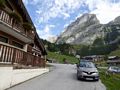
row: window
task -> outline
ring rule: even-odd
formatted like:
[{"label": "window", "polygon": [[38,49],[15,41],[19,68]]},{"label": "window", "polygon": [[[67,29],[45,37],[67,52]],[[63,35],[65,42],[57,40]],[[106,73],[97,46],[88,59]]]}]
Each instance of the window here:
[{"label": "window", "polygon": [[13,41],[12,44],[17,47],[23,49],[23,45],[17,42]]},{"label": "window", "polygon": [[8,38],[1,36],[0,37],[0,41],[6,43],[8,43]]}]

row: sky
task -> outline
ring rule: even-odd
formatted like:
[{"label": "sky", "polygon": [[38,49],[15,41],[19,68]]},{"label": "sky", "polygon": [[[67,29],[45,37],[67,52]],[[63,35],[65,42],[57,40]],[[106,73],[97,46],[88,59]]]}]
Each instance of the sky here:
[{"label": "sky", "polygon": [[26,8],[27,9],[39,35],[40,38],[45,39],[49,41],[53,42],[53,40],[57,38],[65,29],[70,23],[74,21],[79,17],[85,13],[96,14],[97,17],[101,24],[105,24],[114,19],[118,16],[120,16],[120,0],[23,0],[24,3]]}]

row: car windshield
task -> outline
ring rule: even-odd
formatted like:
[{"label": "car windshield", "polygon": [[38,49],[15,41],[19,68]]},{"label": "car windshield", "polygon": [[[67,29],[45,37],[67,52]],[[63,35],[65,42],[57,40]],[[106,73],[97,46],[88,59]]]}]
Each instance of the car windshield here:
[{"label": "car windshield", "polygon": [[91,68],[95,68],[95,65],[91,62],[80,62],[80,67]]},{"label": "car windshield", "polygon": [[115,66],[111,66],[111,69],[117,70],[120,69],[120,68]]}]

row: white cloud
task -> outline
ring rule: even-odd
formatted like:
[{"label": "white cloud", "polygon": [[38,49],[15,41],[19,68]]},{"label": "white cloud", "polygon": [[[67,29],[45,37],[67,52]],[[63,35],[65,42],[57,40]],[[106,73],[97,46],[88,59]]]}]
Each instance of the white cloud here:
[{"label": "white cloud", "polygon": [[46,25],[44,29],[42,30],[37,29],[37,32],[40,37],[41,38],[45,39],[51,42],[53,42],[56,37],[56,36],[52,34],[52,28],[56,27],[53,25]]},{"label": "white cloud", "polygon": [[[71,23],[67,23],[64,25],[64,29],[65,28]],[[65,30],[61,31],[64,32],[64,31]]]},{"label": "white cloud", "polygon": [[71,16],[67,13],[64,12],[60,14],[63,14],[64,18],[65,19]]},{"label": "white cloud", "polygon": [[86,4],[87,4],[90,10],[90,13],[96,14],[98,19],[99,19],[102,24],[108,23],[108,22],[112,20],[118,16],[120,16],[120,0],[118,3],[114,3],[109,0],[87,0]]},{"label": "white cloud", "polygon": [[50,29],[47,25],[44,30],[45,33],[49,33],[50,31]]},{"label": "white cloud", "polygon": [[56,26],[54,25],[49,25],[49,27],[54,28]]},{"label": "white cloud", "polygon": [[37,4],[38,8],[36,11],[37,15],[38,19],[37,17],[37,22],[42,23],[40,22],[44,23],[42,22],[48,22],[50,19],[54,18],[58,17],[56,18],[61,18],[65,19],[69,18],[71,13],[75,12],[75,10],[79,8],[81,6],[82,2],[82,0],[46,0],[41,3],[43,4]]},{"label": "white cloud", "polygon": [[[76,16],[75,20],[76,19],[82,16],[82,14],[80,13]],[[83,12],[83,14],[84,14],[84,13]]]},{"label": "white cloud", "polygon": [[[35,13],[36,17],[34,17],[36,20],[36,26],[38,26],[37,29],[41,24],[46,24],[43,30],[39,30],[38,28],[37,32],[38,32],[40,37],[49,40],[50,38],[54,39],[52,38],[57,37],[51,32],[53,32],[52,29],[56,26],[54,25],[48,25],[49,20],[53,20],[57,18],[63,18],[65,23],[68,23],[63,26],[60,26],[65,28],[67,26],[72,22],[74,21],[73,18],[69,22],[65,20],[71,17],[70,15],[75,13],[79,13],[78,14],[75,19],[79,17],[83,14],[88,12],[88,10],[87,10],[80,7],[85,7],[90,10],[89,11],[89,13],[94,14],[96,14],[97,18],[101,21],[100,22],[104,24],[107,23],[115,18],[115,17],[120,16],[120,0],[115,0],[113,1],[117,1],[117,3],[113,2],[115,3],[112,2],[113,0],[23,0],[23,2],[27,5],[31,5],[35,6],[36,10],[36,11],[32,12]],[[62,22],[59,22],[56,24],[60,23]],[[82,9],[82,13],[81,11]]]},{"label": "white cloud", "polygon": [[[82,6],[85,7],[83,6],[87,5],[90,11],[90,13],[96,14],[101,23],[106,23],[112,20],[116,17],[120,15],[120,0],[23,0],[23,1],[26,5],[29,4],[35,5],[36,9],[37,7],[36,13],[37,17],[36,20],[38,24],[46,22],[44,23],[47,23],[50,19],[57,18],[61,18],[65,19],[69,18],[71,13],[76,13],[74,12]],[[82,14],[85,12],[83,11],[81,14]]]},{"label": "white cloud", "polygon": [[56,26],[54,25],[46,25],[44,29],[42,30],[46,33],[50,33],[51,32],[51,28],[54,28]]}]

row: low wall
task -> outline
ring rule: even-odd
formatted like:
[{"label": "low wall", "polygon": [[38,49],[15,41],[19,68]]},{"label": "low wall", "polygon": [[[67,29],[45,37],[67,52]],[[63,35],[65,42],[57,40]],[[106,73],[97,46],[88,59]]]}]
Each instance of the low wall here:
[{"label": "low wall", "polygon": [[7,88],[11,86],[12,77],[13,75],[12,71],[13,73],[12,67],[0,67],[0,90],[5,90],[3,89]]},{"label": "low wall", "polygon": [[19,69],[13,70],[13,68],[11,67],[0,67],[0,90],[3,90],[17,84],[25,81],[37,76],[50,71],[49,70],[48,68],[33,69]]}]

